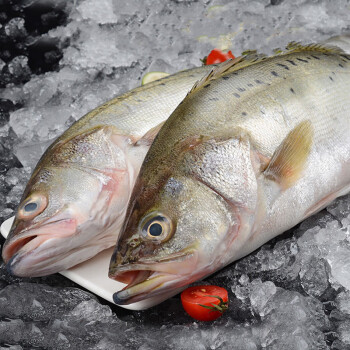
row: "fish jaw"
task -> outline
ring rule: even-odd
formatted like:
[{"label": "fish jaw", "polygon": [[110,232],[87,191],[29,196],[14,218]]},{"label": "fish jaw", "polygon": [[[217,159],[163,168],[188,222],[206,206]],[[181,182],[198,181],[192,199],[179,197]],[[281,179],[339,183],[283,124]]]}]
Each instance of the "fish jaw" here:
[{"label": "fish jaw", "polygon": [[113,300],[115,304],[120,305],[127,305],[153,297],[157,296],[161,298],[165,293],[169,297],[177,293],[177,289],[178,289],[189,284],[185,276],[180,276],[176,275],[168,274],[153,273],[150,278],[138,284],[129,287],[113,294]]},{"label": "fish jaw", "polygon": [[87,221],[82,226],[77,225],[77,221],[73,219],[67,219],[40,226],[38,229],[33,229],[19,235],[3,248],[3,255],[7,270],[13,275],[24,277],[38,277],[48,275],[65,270],[82,262],[92,257],[101,251],[113,245],[116,239],[115,234],[120,229],[121,221],[117,220],[110,228],[100,232],[99,236],[95,235],[96,229]]},{"label": "fish jaw", "polygon": [[51,254],[53,250],[57,250],[58,242],[63,242],[67,241],[67,245],[78,230],[78,223],[80,219],[77,215],[74,216],[71,211],[63,210],[55,215],[51,218],[35,223],[24,228],[20,221],[14,223],[10,233],[10,239],[6,240],[2,253],[3,260],[7,264],[6,267],[10,273],[19,276],[40,276],[44,274],[35,271],[37,264]]},{"label": "fish jaw", "polygon": [[52,238],[60,236],[63,237],[68,237],[72,235],[76,232],[77,225],[75,219],[71,218],[68,218],[55,221],[51,221],[44,224],[40,227],[35,227],[28,230],[21,234],[14,235],[13,239],[5,243],[2,254],[5,264],[9,261],[11,257],[21,251],[21,254],[24,254],[40,246],[43,242],[49,238]]},{"label": "fish jaw", "polygon": [[[126,287],[113,295],[114,302],[118,305],[124,305],[129,304],[156,296],[161,297],[165,295],[169,297],[174,295],[184,287],[199,277],[197,272],[195,278],[193,271],[199,271],[196,267],[199,262],[199,256],[197,250],[190,250],[174,256],[170,256],[166,259],[155,262],[140,261],[136,263],[110,267],[109,277],[123,283],[127,283]],[[202,275],[208,274],[204,272]]]}]

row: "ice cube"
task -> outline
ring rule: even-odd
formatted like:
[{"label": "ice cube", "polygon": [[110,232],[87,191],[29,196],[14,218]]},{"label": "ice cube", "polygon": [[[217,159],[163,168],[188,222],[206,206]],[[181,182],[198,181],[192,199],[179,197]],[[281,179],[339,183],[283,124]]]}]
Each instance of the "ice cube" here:
[{"label": "ice cube", "polygon": [[[125,346],[124,345],[120,343],[115,341],[116,340],[111,340],[107,338],[103,338],[94,346],[94,350],[119,350],[123,348]],[[143,344],[137,349],[140,350],[153,350],[156,348],[152,347],[151,347],[147,344]]]},{"label": "ice cube", "polygon": [[16,18],[13,18],[6,24],[4,28],[5,32],[12,40],[16,41],[16,39],[24,38],[27,34],[27,32],[25,28],[25,21],[24,19],[19,17],[14,17]]},{"label": "ice cube", "polygon": [[333,215],[340,220],[347,217],[349,215],[350,211],[350,196],[348,195],[337,199],[331,204],[327,207],[327,211],[331,213]]},{"label": "ice cube", "polygon": [[102,305],[93,299],[92,299],[87,301],[83,301],[79,304],[68,314],[67,318],[74,318],[79,319],[82,323],[84,319],[84,321],[91,322],[100,322],[105,323],[111,320],[112,312],[110,308],[106,305]]},{"label": "ice cube", "polygon": [[273,282],[270,281],[262,282],[258,279],[252,281],[250,293],[249,298],[254,311],[261,316],[264,316],[264,308],[265,306],[268,302],[271,297],[276,293],[277,289]]},{"label": "ice cube", "polygon": [[337,330],[339,334],[340,338],[340,339],[344,344],[349,345],[350,345],[350,320],[346,320],[339,325]]},{"label": "ice cube", "polygon": [[6,344],[4,347],[0,345],[0,350],[23,350],[23,347],[19,345],[16,345]]},{"label": "ice cube", "polygon": [[274,349],[311,349],[315,348],[320,349],[327,349],[322,329],[327,327],[327,322],[323,312],[323,308],[321,303],[315,299],[306,298],[296,292],[284,290],[278,287],[276,292],[268,301],[263,308],[263,313],[262,322],[253,328],[253,334],[260,339],[262,347]]},{"label": "ice cube", "polygon": [[336,298],[336,303],[340,311],[348,315],[350,315],[350,290],[346,290],[348,291],[344,291],[338,294]]},{"label": "ice cube", "polygon": [[49,141],[37,142],[39,143],[20,144],[16,147],[15,154],[16,156],[23,166],[33,170],[35,166],[44,152],[49,146],[53,141],[54,140],[47,140]]},{"label": "ice cube", "polygon": [[28,59],[26,56],[20,55],[21,56],[14,57],[12,61],[7,65],[8,69],[9,72],[15,82],[20,83],[29,80],[31,72],[30,68],[28,64]]},{"label": "ice cube", "polygon": [[318,259],[313,256],[310,260],[304,262],[301,268],[299,275],[301,280],[301,284],[306,293],[310,295],[315,297],[319,297],[325,292],[329,285],[328,279],[327,267],[326,262],[322,259]]},{"label": "ice cube", "polygon": [[83,19],[91,19],[98,23],[102,24],[111,23],[117,23],[118,19],[117,15],[114,13],[113,4],[113,0],[101,0],[98,7],[95,6],[95,0],[87,0],[80,3],[76,8],[80,13]]},{"label": "ice cube", "polygon": [[0,73],[1,71],[6,65],[6,64],[0,57]]}]

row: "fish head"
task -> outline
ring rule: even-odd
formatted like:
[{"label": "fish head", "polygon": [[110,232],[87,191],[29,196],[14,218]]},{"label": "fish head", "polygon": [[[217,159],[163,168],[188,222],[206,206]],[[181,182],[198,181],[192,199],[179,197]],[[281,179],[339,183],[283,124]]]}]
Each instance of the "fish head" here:
[{"label": "fish head", "polygon": [[139,175],[130,200],[125,222],[110,264],[109,277],[128,284],[123,290],[114,294],[115,304],[128,304],[158,295],[161,300],[165,295],[171,296],[189,284],[211,274],[236,259],[249,244],[249,238],[253,231],[256,215],[258,186],[256,174],[259,162],[251,148],[249,137],[241,136],[215,139],[201,137],[185,141],[188,146],[179,143],[180,150],[165,154],[164,158],[156,159],[155,155],[149,153]]},{"label": "fish head", "polygon": [[112,155],[106,154],[107,160],[103,160],[104,152],[99,156],[101,164],[110,164],[112,157],[118,158],[118,162],[103,170],[96,168],[80,166],[76,163],[60,163],[56,166],[48,165],[42,166],[35,170],[32,177],[28,183],[16,213],[14,222],[2,251],[2,256],[10,273],[19,276],[27,276],[34,277],[52,274],[69,268],[92,257],[101,251],[115,244],[116,238],[122,224],[133,181],[128,172],[126,164],[122,161],[124,156],[121,151],[113,150]]},{"label": "fish head", "polygon": [[[56,272],[65,267],[67,257],[59,256],[72,242],[72,237],[77,234],[78,228],[85,220],[91,207],[89,198],[81,198],[79,191],[79,186],[66,186],[65,179],[69,178],[69,183],[74,182],[74,172],[67,168],[42,168],[34,175],[28,183],[16,213],[15,218],[8,237],[3,248],[2,255],[8,269],[12,274],[20,276],[39,276]],[[85,182],[80,177],[80,183]]]},{"label": "fish head", "polygon": [[226,250],[226,236],[232,227],[238,227],[238,219],[233,217],[226,202],[207,186],[193,178],[180,175],[173,175],[166,180],[160,191],[146,198],[149,193],[147,187],[134,203],[131,199],[129,210],[130,215],[126,222],[111,260],[109,277],[128,284],[126,288],[120,292],[114,294],[114,300],[116,304],[128,304],[155,296],[173,295],[187,285],[214,272],[222,263],[220,258]]}]

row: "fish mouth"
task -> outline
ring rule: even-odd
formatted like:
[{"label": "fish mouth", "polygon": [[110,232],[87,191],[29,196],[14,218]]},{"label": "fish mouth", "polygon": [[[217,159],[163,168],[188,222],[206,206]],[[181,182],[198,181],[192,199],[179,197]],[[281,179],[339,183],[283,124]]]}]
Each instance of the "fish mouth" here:
[{"label": "fish mouth", "polygon": [[[77,223],[75,219],[69,218],[64,219],[50,220],[43,224],[42,221],[40,224],[33,226],[17,236],[15,234],[9,239],[5,242],[2,253],[3,260],[6,264],[7,270],[12,274],[19,276],[27,276],[30,269],[30,264],[24,264],[24,259],[30,256],[33,262],[34,260],[39,261],[46,259],[50,254],[48,249],[45,253],[45,249],[55,245],[54,242],[63,237],[69,237],[75,234],[77,230]],[[13,232],[15,233],[16,227],[14,227]]]},{"label": "fish mouth", "polygon": [[174,257],[170,257],[152,262],[145,262],[141,260],[137,263],[129,264],[113,267],[110,270],[109,277],[123,283],[128,285],[120,291],[113,294],[113,299],[116,305],[125,305],[133,303],[156,296],[159,296],[168,293],[171,288],[175,291],[172,295],[177,293],[181,287],[185,286],[192,282],[195,278],[193,272],[195,269],[198,258],[197,251],[191,251],[182,254],[178,254]]}]

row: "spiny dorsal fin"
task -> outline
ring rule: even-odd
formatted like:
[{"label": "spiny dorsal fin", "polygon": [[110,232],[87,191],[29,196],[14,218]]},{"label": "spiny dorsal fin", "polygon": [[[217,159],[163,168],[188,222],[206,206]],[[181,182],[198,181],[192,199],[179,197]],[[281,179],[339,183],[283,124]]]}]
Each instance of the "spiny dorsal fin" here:
[{"label": "spiny dorsal fin", "polygon": [[[242,56],[235,58],[236,59],[226,61],[213,68],[208,74],[198,81],[197,81],[189,92],[188,95],[194,92],[207,85],[211,81],[216,79],[221,75],[233,72],[245,67],[261,62],[268,58],[270,58],[264,54],[257,54],[257,50],[247,50],[242,53]],[[298,42],[292,42],[289,43],[284,51],[278,48],[274,50],[274,55],[273,55],[269,57],[288,55],[293,52],[297,52],[312,51],[324,53],[342,54],[346,54],[342,49],[336,46],[329,45],[325,44],[320,44],[316,43],[304,45]]]},{"label": "spiny dorsal fin", "polygon": [[211,81],[216,79],[220,76],[237,70],[242,68],[259,62],[266,59],[268,57],[264,54],[257,54],[256,51],[249,50],[244,53],[248,52],[249,54],[245,56],[241,56],[234,59],[226,61],[213,68],[208,74],[194,84],[194,85],[188,94],[190,94],[198,90],[206,85]]},{"label": "spiny dorsal fin", "polygon": [[325,53],[333,53],[344,54],[345,52],[340,48],[336,46],[332,45],[315,43],[304,45],[299,42],[291,41],[286,47],[286,51],[282,53],[284,54],[294,52],[313,51]]},{"label": "spiny dorsal fin", "polygon": [[243,59],[243,55],[234,59],[231,59],[224,62],[215,67],[206,75],[202,78],[196,82],[189,92],[188,94],[190,94],[199,89],[205,85],[212,80],[216,79],[217,77],[226,72],[235,65]]},{"label": "spiny dorsal fin", "polygon": [[244,51],[240,54],[243,56],[252,55],[256,55],[258,54],[257,50],[253,50],[249,49]]}]

